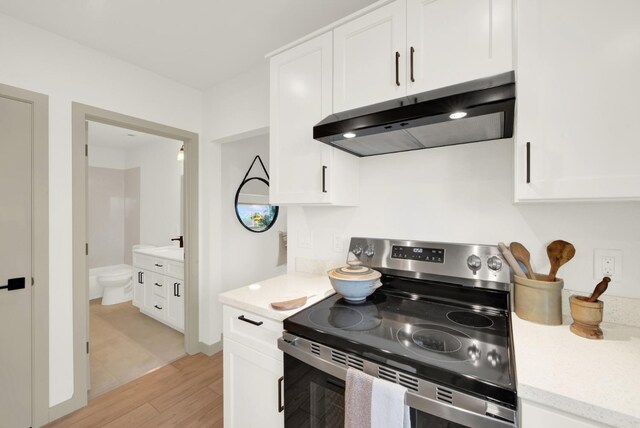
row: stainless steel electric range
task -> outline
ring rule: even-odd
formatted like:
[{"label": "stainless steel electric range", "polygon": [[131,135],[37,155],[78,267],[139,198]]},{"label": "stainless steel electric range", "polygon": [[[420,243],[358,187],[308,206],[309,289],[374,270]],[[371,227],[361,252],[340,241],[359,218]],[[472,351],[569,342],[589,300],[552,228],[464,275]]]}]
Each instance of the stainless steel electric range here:
[{"label": "stainless steel electric range", "polygon": [[517,398],[510,315],[510,270],[496,246],[459,244],[364,238],[352,238],[349,249],[363,264],[382,272],[382,285],[361,304],[350,304],[336,294],[284,320],[284,333],[278,344],[284,355],[284,407],[286,427],[342,427],[344,423],[344,391],[347,368],[351,367],[377,377],[406,386],[405,402],[411,409],[411,427],[485,428],[518,426]]}]

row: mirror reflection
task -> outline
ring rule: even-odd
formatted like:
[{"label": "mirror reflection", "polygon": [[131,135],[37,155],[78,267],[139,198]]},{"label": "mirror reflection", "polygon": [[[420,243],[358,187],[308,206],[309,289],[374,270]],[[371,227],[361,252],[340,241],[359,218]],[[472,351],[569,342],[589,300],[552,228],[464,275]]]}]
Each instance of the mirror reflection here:
[{"label": "mirror reflection", "polygon": [[241,224],[247,229],[255,233],[263,232],[271,228],[278,216],[278,207],[269,205],[269,185],[267,181],[258,177],[255,177],[244,180],[238,189],[235,199],[235,209],[236,215]]}]

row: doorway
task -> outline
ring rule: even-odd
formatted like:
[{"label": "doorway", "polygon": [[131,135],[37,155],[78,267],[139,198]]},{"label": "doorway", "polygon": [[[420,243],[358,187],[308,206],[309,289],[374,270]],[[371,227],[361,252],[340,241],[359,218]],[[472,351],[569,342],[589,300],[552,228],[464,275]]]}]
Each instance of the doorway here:
[{"label": "doorway", "polygon": [[184,298],[184,343],[186,353],[191,354],[199,352],[198,299],[198,135],[187,131],[113,112],[73,102],[72,112],[73,214],[73,278],[74,322],[74,392],[72,397],[60,411],[60,416],[85,406],[88,402],[89,372],[89,360],[91,344],[88,340],[89,335],[88,260],[91,249],[88,243],[87,203],[88,175],[87,159],[88,155],[88,139],[87,122],[109,125],[180,141],[184,146],[184,282],[181,287]]},{"label": "doorway", "polygon": [[89,400],[184,357],[184,303],[182,285],[184,281],[183,220],[184,205],[183,172],[184,154],[181,141],[101,123],[88,121],[87,187],[88,269],[90,367],[89,382]]},{"label": "doorway", "polygon": [[39,426],[48,421],[48,325],[48,269],[49,250],[48,244],[48,96],[0,84],[0,196],[2,203],[0,214],[0,233],[2,237],[0,253],[0,421],[3,426],[21,427]]}]

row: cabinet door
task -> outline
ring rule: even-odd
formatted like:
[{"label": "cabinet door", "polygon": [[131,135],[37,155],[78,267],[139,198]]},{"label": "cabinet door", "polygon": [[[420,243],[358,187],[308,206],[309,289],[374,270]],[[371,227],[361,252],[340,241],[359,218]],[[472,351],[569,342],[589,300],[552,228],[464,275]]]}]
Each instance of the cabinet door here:
[{"label": "cabinet door", "polygon": [[332,148],[313,139],[313,126],[332,113],[332,33],[327,33],[312,40],[273,57],[270,64],[271,79],[270,94],[270,204],[305,203],[330,203],[332,190],[327,179],[328,171],[332,170],[331,155]]},{"label": "cabinet door", "polygon": [[260,353],[233,340],[224,338],[224,427],[237,427],[283,428],[284,424],[284,413],[279,411],[280,398],[278,392],[278,383],[283,374],[282,361],[270,357]]},{"label": "cabinet door", "polygon": [[407,77],[408,93],[413,94],[493,75],[512,70],[512,0],[407,0],[407,44],[408,48]]},{"label": "cabinet door", "polygon": [[405,68],[406,60],[406,7],[405,0],[398,0],[339,27],[334,30],[334,111],[338,112],[401,97],[406,94]]},{"label": "cabinet door", "polygon": [[[518,2],[517,73],[517,115],[515,169],[515,200],[640,199],[640,146],[637,142],[640,134],[640,121],[637,117],[637,101],[640,97],[638,74],[640,67],[640,50],[637,43],[640,38],[640,3],[636,0],[618,0],[611,2],[600,0],[528,0]],[[529,165],[527,169],[527,144],[529,144]]]},{"label": "cabinet door", "polygon": [[171,278],[167,278],[166,283],[168,295],[168,302],[167,321],[173,326],[179,330],[184,332],[184,284],[182,280]]},{"label": "cabinet door", "polygon": [[134,282],[133,305],[140,308],[144,305],[144,295],[145,287],[146,271],[138,268],[134,268]]}]

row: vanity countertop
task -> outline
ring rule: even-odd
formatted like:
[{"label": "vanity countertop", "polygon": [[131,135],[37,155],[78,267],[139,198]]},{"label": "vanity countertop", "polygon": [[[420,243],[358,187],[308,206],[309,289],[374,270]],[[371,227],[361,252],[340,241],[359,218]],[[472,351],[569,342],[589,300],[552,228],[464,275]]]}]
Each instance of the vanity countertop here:
[{"label": "vanity countertop", "polygon": [[[297,272],[287,274],[257,282],[244,287],[228,291],[219,295],[219,302],[240,309],[246,310],[277,321],[281,321],[301,310],[335,293],[326,274],[321,275]],[[271,303],[299,298],[303,296],[308,296],[307,303],[301,307],[286,311],[279,311],[272,308]]]},{"label": "vanity countertop", "polygon": [[163,247],[154,247],[134,249],[133,252],[149,256],[171,260],[173,261],[184,262],[184,249],[176,246],[167,246]]}]

